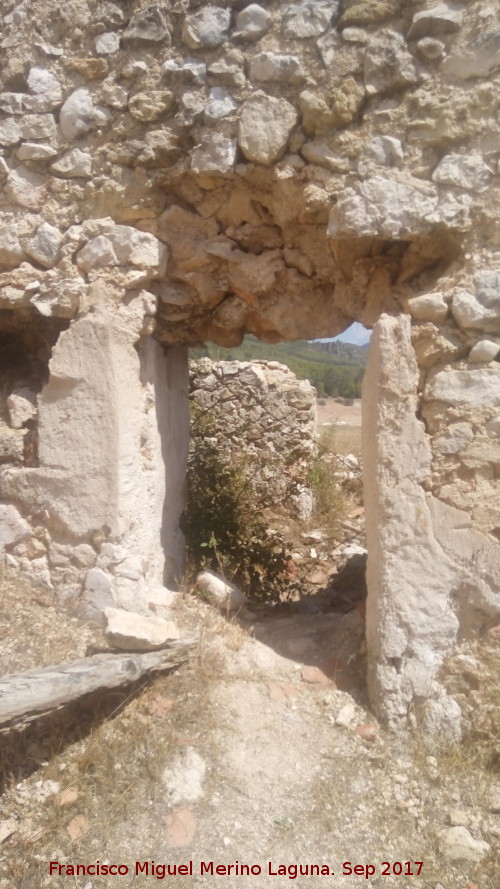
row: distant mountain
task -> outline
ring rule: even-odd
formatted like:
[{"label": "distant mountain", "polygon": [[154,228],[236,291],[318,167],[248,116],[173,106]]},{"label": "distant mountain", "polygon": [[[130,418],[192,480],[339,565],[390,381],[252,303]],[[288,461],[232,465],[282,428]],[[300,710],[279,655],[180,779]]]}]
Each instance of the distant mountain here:
[{"label": "distant mountain", "polygon": [[276,360],[289,367],[299,379],[308,379],[315,387],[319,395],[329,395],[350,398],[360,397],[362,379],[367,358],[367,348],[339,341],[323,343],[302,341],[271,344],[262,343],[253,336],[246,336],[240,347],[227,349],[207,343],[204,347],[190,350],[191,358],[207,356],[214,360]]}]

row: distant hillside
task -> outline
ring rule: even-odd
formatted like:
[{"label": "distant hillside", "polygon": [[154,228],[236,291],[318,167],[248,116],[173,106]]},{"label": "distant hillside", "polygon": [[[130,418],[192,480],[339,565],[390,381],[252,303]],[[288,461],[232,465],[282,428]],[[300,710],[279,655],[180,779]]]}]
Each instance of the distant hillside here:
[{"label": "distant hillside", "polygon": [[308,379],[315,387],[319,395],[329,395],[350,398],[359,398],[361,393],[361,384],[368,353],[367,348],[339,342],[325,343],[301,341],[272,344],[263,343],[252,336],[247,336],[240,347],[228,349],[210,344],[200,348],[189,350],[192,358],[208,356],[214,360],[276,360],[289,367],[299,379]]}]

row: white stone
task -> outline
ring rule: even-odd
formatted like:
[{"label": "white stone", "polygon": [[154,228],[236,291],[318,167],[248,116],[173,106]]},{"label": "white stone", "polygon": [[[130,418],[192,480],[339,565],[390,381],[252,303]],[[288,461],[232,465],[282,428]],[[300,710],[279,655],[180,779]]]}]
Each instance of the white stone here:
[{"label": "white stone", "polygon": [[486,856],[490,850],[490,845],[486,842],[482,840],[476,840],[465,826],[456,826],[441,830],[438,835],[439,843],[439,848],[442,855],[452,860],[464,860],[477,862],[482,860]]},{"label": "white stone", "polygon": [[193,172],[201,174],[205,173],[218,172],[224,174],[232,171],[236,160],[236,151],[237,147],[236,140],[228,138],[217,132],[213,132],[204,136],[201,143],[191,151],[191,168]]},{"label": "white stone", "polygon": [[204,114],[206,122],[214,122],[230,114],[237,109],[238,104],[225,87],[213,87],[209,93],[209,98],[204,110]]},{"label": "white stone", "polygon": [[12,391],[7,400],[7,405],[9,416],[9,424],[12,428],[19,429],[23,427],[25,423],[34,418],[37,413],[37,397],[35,392],[27,387],[23,387]]},{"label": "white stone", "polygon": [[442,69],[444,74],[454,79],[465,80],[472,78],[487,78],[500,67],[500,30],[484,31],[476,38],[466,45],[458,44],[443,62]]},{"label": "white stone", "polygon": [[460,707],[454,699],[445,693],[440,693],[436,698],[426,701],[424,705],[422,723],[425,734],[437,744],[457,745],[462,740],[462,715]]},{"label": "white stone", "polygon": [[178,74],[197,85],[203,85],[206,80],[206,73],[207,71],[206,64],[200,60],[196,59],[187,58],[181,64],[172,59],[168,60],[162,64],[162,69],[167,76],[173,73]]},{"label": "white stone", "polygon": [[49,159],[57,155],[57,151],[50,146],[39,143],[33,143],[25,142],[16,150],[16,155],[19,160],[44,160]]},{"label": "white stone", "polygon": [[355,705],[353,701],[348,701],[341,709],[335,719],[335,724],[344,727],[348,728],[356,717],[356,710]]},{"label": "white stone", "polygon": [[445,3],[441,3],[436,6],[416,13],[413,17],[412,23],[408,32],[408,38],[413,39],[428,36],[432,36],[456,32],[460,29],[464,16],[464,12],[451,4]]},{"label": "white stone", "polygon": [[23,99],[23,95],[18,93],[0,93],[0,111],[9,114],[17,115],[22,114],[24,110]]},{"label": "white stone", "polygon": [[385,135],[377,135],[368,143],[368,150],[369,154],[375,161],[381,165],[391,167],[402,167],[404,159],[404,152],[402,144],[399,139]]},{"label": "white stone", "polygon": [[485,163],[479,154],[471,155],[448,155],[443,158],[433,172],[432,178],[436,183],[451,185],[481,193],[487,189],[493,177],[493,172]]},{"label": "white stone", "polygon": [[500,352],[500,343],[494,341],[492,340],[484,339],[477,342],[470,351],[468,358],[469,363],[484,363],[492,361],[496,359]]},{"label": "white stone", "polygon": [[118,261],[112,245],[110,239],[102,234],[91,240],[81,249],[77,255],[76,260],[78,267],[85,272],[110,266],[118,265]]},{"label": "white stone", "polygon": [[246,159],[253,162],[268,165],[276,161],[285,149],[292,130],[296,124],[298,116],[295,108],[286,100],[268,96],[263,91],[258,91],[244,103],[241,111],[238,134],[238,143]]},{"label": "white stone", "polygon": [[161,42],[169,44],[171,41],[171,36],[167,26],[166,20],[161,9],[158,5],[150,5],[132,16],[126,29],[123,35],[124,40],[140,44],[157,44]]},{"label": "white stone", "polygon": [[449,426],[443,434],[434,439],[434,446],[438,452],[445,454],[456,454],[461,452],[474,440],[474,434],[471,426],[466,423],[454,423]]},{"label": "white stone", "polygon": [[78,279],[74,279],[58,281],[57,284],[42,284],[38,293],[37,291],[30,299],[30,304],[34,306],[41,315],[48,317],[73,318],[77,313],[79,307],[82,290],[82,286]]},{"label": "white stone", "polygon": [[14,506],[9,504],[0,504],[0,554],[4,553],[6,547],[16,544],[24,540],[31,535],[31,529],[29,525]]},{"label": "white stone", "polygon": [[167,792],[167,800],[169,807],[176,806],[182,803],[192,803],[198,800],[203,794],[203,785],[207,768],[204,760],[191,746],[184,751],[178,754],[164,771],[162,775],[162,782]]},{"label": "white stone", "polygon": [[23,251],[16,231],[1,225],[0,230],[0,264],[9,267],[14,267],[20,264],[23,257]]},{"label": "white stone", "polygon": [[196,581],[198,589],[207,596],[210,601],[223,611],[231,611],[238,610],[247,604],[247,598],[238,587],[215,574],[214,572],[206,570],[199,574]]},{"label": "white stone", "polygon": [[394,31],[386,30],[376,34],[368,46],[364,60],[364,80],[366,91],[371,95],[389,90],[411,86],[418,82],[418,77],[415,63],[402,35]]},{"label": "white stone", "polygon": [[26,140],[49,139],[55,137],[57,131],[54,118],[52,114],[26,114],[20,121],[20,127],[21,137]]},{"label": "white stone", "polygon": [[433,217],[437,210],[438,201],[436,192],[421,189],[414,185],[380,176],[376,176],[359,184],[356,189],[348,188],[341,194],[337,203],[330,212],[328,233],[331,237],[352,235],[358,237],[368,236],[398,238],[411,233],[418,233],[427,229],[428,219]]},{"label": "white stone", "polygon": [[453,294],[451,306],[453,316],[460,327],[467,329],[480,329],[495,332],[500,331],[500,294],[487,301],[490,303],[485,305],[484,293],[481,302],[474,294],[464,290],[459,290]]},{"label": "white stone", "polygon": [[68,141],[72,141],[81,137],[97,126],[97,122],[95,110],[90,90],[86,87],[80,87],[70,94],[61,108],[59,121],[63,137]]},{"label": "white stone", "polygon": [[46,179],[23,165],[16,168],[9,173],[5,190],[6,195],[16,204],[32,210],[40,210],[46,201],[47,195],[47,183]]},{"label": "white stone", "polygon": [[174,623],[155,616],[147,617],[137,613],[107,607],[104,612],[106,622],[105,635],[109,642],[116,647],[132,650],[146,651],[162,647],[166,642],[178,639],[180,634]]},{"label": "white stone", "polygon": [[470,404],[476,407],[495,407],[500,406],[500,365],[471,370],[430,370],[425,390],[425,396],[427,400],[435,400],[456,406]]},{"label": "white stone", "polygon": [[16,120],[9,118],[0,122],[0,145],[7,147],[14,145],[20,141],[21,135],[20,125]]},{"label": "white stone", "polygon": [[191,49],[206,48],[212,49],[220,46],[228,37],[231,16],[230,11],[219,7],[207,7],[198,12],[186,16],[182,31],[182,42]]},{"label": "white stone", "polygon": [[268,31],[272,26],[272,17],[270,13],[262,7],[256,3],[252,3],[237,14],[236,21],[236,29],[233,34],[233,38],[251,42],[256,41]]},{"label": "white stone", "polygon": [[51,171],[66,178],[89,178],[92,174],[92,155],[77,148],[74,148],[69,151],[51,166]]},{"label": "white stone", "polygon": [[115,54],[120,48],[120,38],[118,33],[114,32],[106,32],[99,35],[95,38],[95,42],[96,52],[99,54]]},{"label": "white stone", "polygon": [[292,82],[302,78],[302,70],[299,57],[295,55],[285,54],[280,54],[269,51],[264,51],[251,58],[250,63],[250,79],[254,82]]},{"label": "white stone", "polygon": [[39,227],[34,237],[29,243],[26,249],[27,254],[46,268],[52,268],[57,264],[61,245],[63,237],[59,229],[44,221]]},{"label": "white stone", "polygon": [[300,2],[290,4],[283,9],[282,28],[285,39],[308,39],[312,37],[319,37],[328,28],[333,16],[337,14],[339,9],[339,0],[304,0]]},{"label": "white stone", "polygon": [[408,299],[408,308],[412,317],[420,321],[431,321],[439,323],[446,318],[448,311],[448,306],[441,293],[432,293]]},{"label": "white stone", "polygon": [[160,275],[165,272],[167,257],[167,248],[152,234],[145,232],[141,232],[131,226],[119,225],[105,226],[102,234],[90,240],[78,253],[76,259],[78,267],[85,271],[119,265],[128,265]]}]

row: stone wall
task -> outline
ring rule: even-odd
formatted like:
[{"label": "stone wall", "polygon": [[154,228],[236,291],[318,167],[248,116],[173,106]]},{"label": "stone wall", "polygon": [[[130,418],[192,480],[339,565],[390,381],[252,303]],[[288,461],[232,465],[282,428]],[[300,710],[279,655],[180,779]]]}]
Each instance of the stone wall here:
[{"label": "stone wall", "polygon": [[[368,631],[372,696],[381,714],[394,721],[411,712],[416,700],[434,701],[429,711],[456,725],[455,712],[436,680],[441,663],[462,632],[481,632],[500,616],[499,545],[500,242],[497,230],[500,199],[500,10],[486,0],[446,3],[407,0],[223,1],[211,6],[188,0],[163,3],[35,0],[15,6],[3,0],[0,78],[0,440],[1,544],[9,559],[63,595],[147,609],[148,591],[162,581],[166,545],[169,578],[181,572],[182,548],[177,528],[187,444],[187,345],[209,340],[236,346],[247,331],[269,342],[338,334],[355,319],[379,331],[367,377],[367,448],[377,459],[367,477],[370,547]],[[418,590],[428,582],[428,553],[440,554],[439,589],[420,597]],[[406,517],[404,547],[397,516]],[[409,567],[400,585],[403,551]]]},{"label": "stone wall", "polygon": [[[300,519],[310,518],[314,498],[308,481],[317,443],[317,430],[316,391],[308,381],[300,380],[285,366],[273,361],[212,361],[206,357],[190,363],[190,391],[193,402],[210,423],[210,432],[222,454],[236,465],[240,463],[244,472],[257,496],[257,501],[273,508],[277,507]],[[194,416],[201,415],[195,409]]]}]

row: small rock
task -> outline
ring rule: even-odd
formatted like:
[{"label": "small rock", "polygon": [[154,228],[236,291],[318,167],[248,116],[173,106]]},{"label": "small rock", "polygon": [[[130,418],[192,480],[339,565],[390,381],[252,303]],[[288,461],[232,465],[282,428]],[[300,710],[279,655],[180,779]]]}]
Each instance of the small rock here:
[{"label": "small rock", "polygon": [[5,189],[5,194],[16,204],[32,210],[40,210],[46,201],[47,195],[47,180],[32,170],[25,166],[21,165],[9,173]]},{"label": "small rock", "polygon": [[104,611],[106,622],[105,635],[112,645],[131,650],[144,651],[153,650],[161,647],[169,640],[178,639],[180,634],[174,623],[155,616],[149,617],[115,608],[108,607]]},{"label": "small rock", "polygon": [[302,0],[298,3],[292,3],[284,9],[282,21],[282,29],[284,37],[288,39],[308,39],[312,37],[318,37],[326,31],[330,24],[333,17],[337,17],[340,4],[339,0]]},{"label": "small rock", "polygon": [[303,77],[299,56],[286,54],[279,54],[269,51],[265,51],[252,58],[250,62],[250,80],[260,82],[294,82]]},{"label": "small rock", "polygon": [[190,808],[181,808],[174,811],[167,816],[165,820],[165,837],[166,845],[171,848],[183,848],[189,845],[192,841],[196,832],[196,820]]},{"label": "small rock", "polygon": [[213,49],[224,43],[228,36],[231,15],[229,10],[218,7],[207,7],[198,12],[186,16],[182,32],[182,42],[192,49],[204,48]]},{"label": "small rock", "polygon": [[476,840],[465,826],[456,826],[441,830],[438,835],[439,843],[439,848],[442,855],[453,860],[459,860],[480,861],[490,850],[489,844],[482,840]]},{"label": "small rock", "polygon": [[120,36],[115,32],[105,32],[105,33],[98,35],[95,40],[96,53],[100,54],[113,54],[119,51],[120,45]]},{"label": "small rock", "polygon": [[168,76],[176,75],[181,79],[187,82],[191,82],[197,85],[203,85],[206,80],[206,64],[200,60],[187,58],[181,64],[172,59],[167,60],[162,67],[164,73]]},{"label": "small rock", "polygon": [[408,38],[413,39],[428,36],[433,36],[455,32],[459,30],[463,22],[464,12],[446,3],[442,3],[434,7],[416,13],[413,17],[412,23],[408,32]]},{"label": "small rock", "polygon": [[233,584],[220,577],[211,571],[205,570],[197,576],[197,585],[201,592],[205,593],[210,601],[222,610],[232,611],[237,610],[243,607],[247,604],[247,597]]},{"label": "small rock", "polygon": [[301,677],[304,682],[311,684],[332,684],[332,681],[322,670],[315,666],[309,665],[304,665],[301,669]]},{"label": "small rock", "polygon": [[355,733],[362,739],[371,743],[375,742],[379,736],[380,730],[379,726],[375,723],[362,723],[355,728]]},{"label": "small rock", "polygon": [[256,3],[252,3],[239,12],[236,18],[236,30],[233,34],[233,38],[242,40],[248,42],[253,42],[257,40],[266,33],[272,26],[272,17],[268,11]]},{"label": "small rock", "polygon": [[214,122],[230,114],[237,109],[238,104],[229,93],[225,87],[215,87],[210,90],[208,102],[204,109],[204,115],[207,122]]},{"label": "small rock", "polygon": [[479,154],[471,155],[448,155],[442,158],[432,174],[433,181],[442,184],[456,186],[464,189],[476,191],[482,193],[488,188],[493,176],[493,172],[485,163]]},{"label": "small rock", "polygon": [[35,417],[37,413],[37,396],[34,391],[26,387],[22,387],[13,391],[7,398],[7,406],[9,414],[9,425],[15,429],[21,429],[27,422]]},{"label": "small rock", "polygon": [[354,702],[348,701],[342,708],[335,719],[335,724],[339,726],[345,727],[349,727],[354,719],[355,719],[356,713]]},{"label": "small rock", "polygon": [[124,41],[133,42],[137,42],[140,44],[156,44],[162,42],[170,45],[171,37],[166,20],[159,6],[157,5],[151,5],[138,13],[132,17],[123,35]]},{"label": "small rock", "polygon": [[72,841],[75,841],[80,839],[87,834],[90,828],[90,823],[84,814],[78,814],[67,824],[66,829]]},{"label": "small rock", "polygon": [[288,101],[269,96],[259,90],[245,102],[242,108],[239,124],[238,137],[238,142],[247,160],[266,165],[270,165],[276,161],[285,149],[291,132],[297,121],[297,111]]},{"label": "small rock", "polygon": [[234,167],[236,159],[236,140],[228,138],[218,132],[214,132],[204,136],[201,143],[191,151],[191,169],[196,173],[203,173],[218,172],[223,174],[231,171]]},{"label": "small rock", "polygon": [[79,793],[78,789],[75,787],[69,787],[62,791],[59,797],[59,805],[62,807],[70,806],[78,799]]},{"label": "small rock", "polygon": [[97,125],[95,111],[90,90],[86,87],[81,87],[71,93],[62,106],[60,114],[60,125],[62,133],[65,139],[72,141],[83,136]]},{"label": "small rock", "polygon": [[468,361],[471,363],[486,363],[494,360],[500,352],[500,344],[492,340],[484,339],[476,343],[471,350],[468,357]]},{"label": "small rock", "polygon": [[50,146],[37,143],[24,142],[16,151],[16,156],[21,160],[44,160],[49,159],[57,155],[57,151]]},{"label": "small rock", "polygon": [[416,49],[418,54],[425,60],[436,61],[442,58],[445,52],[445,44],[441,40],[429,37],[425,37],[418,41]]},{"label": "small rock", "polygon": [[92,157],[89,153],[82,151],[78,148],[74,148],[65,154],[55,163],[51,167],[51,171],[65,178],[89,178],[92,174]]},{"label": "small rock", "polygon": [[471,818],[470,814],[463,810],[459,809],[451,809],[448,814],[448,821],[451,826],[463,826],[467,827],[471,823]]}]

